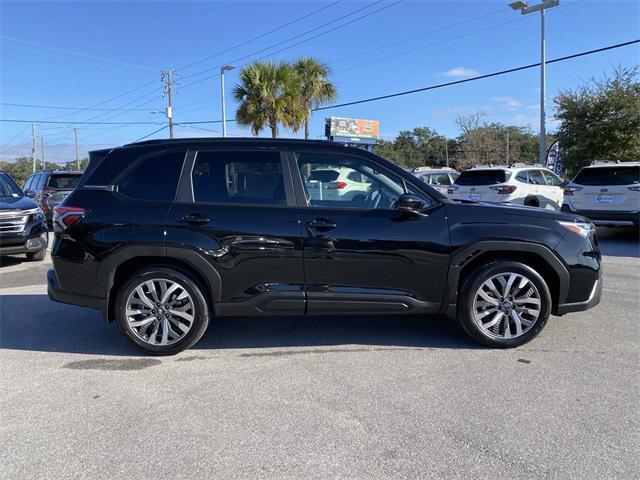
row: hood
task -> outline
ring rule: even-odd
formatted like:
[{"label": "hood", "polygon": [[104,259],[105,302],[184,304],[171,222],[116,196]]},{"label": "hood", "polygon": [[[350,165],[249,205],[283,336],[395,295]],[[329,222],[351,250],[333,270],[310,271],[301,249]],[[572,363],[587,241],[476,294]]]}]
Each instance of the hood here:
[{"label": "hood", "polygon": [[0,211],[4,210],[27,209],[37,208],[38,204],[30,198],[26,196],[18,197],[11,197],[0,197]]},{"label": "hood", "polygon": [[482,206],[491,207],[507,215],[512,215],[520,217],[527,217],[544,218],[552,220],[590,222],[589,220],[584,217],[564,212],[533,207],[515,205],[495,204],[484,202],[478,202],[477,204]]}]

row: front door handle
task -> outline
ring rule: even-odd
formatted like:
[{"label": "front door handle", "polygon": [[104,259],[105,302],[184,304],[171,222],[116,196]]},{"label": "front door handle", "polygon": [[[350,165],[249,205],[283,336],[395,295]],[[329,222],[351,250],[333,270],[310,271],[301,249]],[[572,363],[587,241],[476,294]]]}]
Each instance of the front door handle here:
[{"label": "front door handle", "polygon": [[196,213],[190,213],[192,214],[185,215],[178,218],[178,221],[182,223],[186,223],[194,225],[200,225],[209,223],[210,219],[206,217]]},{"label": "front door handle", "polygon": [[317,218],[306,223],[306,227],[310,229],[321,231],[328,231],[336,228],[337,227],[336,223],[331,220],[324,218]]}]

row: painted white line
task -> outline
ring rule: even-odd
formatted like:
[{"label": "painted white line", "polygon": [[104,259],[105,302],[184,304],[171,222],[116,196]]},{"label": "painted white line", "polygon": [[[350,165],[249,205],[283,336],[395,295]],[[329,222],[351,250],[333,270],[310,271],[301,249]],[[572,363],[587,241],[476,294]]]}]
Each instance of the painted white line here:
[{"label": "painted white line", "polygon": [[47,284],[39,284],[37,285],[29,285],[17,287],[3,288],[0,289],[0,296],[5,295],[27,294],[38,295],[42,294],[46,294],[47,290]]}]

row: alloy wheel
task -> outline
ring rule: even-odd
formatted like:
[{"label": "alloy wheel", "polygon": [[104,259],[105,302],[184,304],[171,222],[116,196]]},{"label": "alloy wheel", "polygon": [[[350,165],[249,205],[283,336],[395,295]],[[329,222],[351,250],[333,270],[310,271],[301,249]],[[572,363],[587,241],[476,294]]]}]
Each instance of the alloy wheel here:
[{"label": "alloy wheel", "polygon": [[127,300],[125,313],[128,327],[139,339],[150,345],[163,346],[174,344],[183,338],[191,329],[194,322],[195,310],[194,303],[190,295],[183,285],[175,281],[163,278],[157,278],[142,282],[131,292]]},{"label": "alloy wheel", "polygon": [[541,299],[539,291],[533,282],[522,274],[511,272],[506,272],[494,275],[482,283],[474,295],[473,308],[473,318],[484,334],[494,338],[507,339],[520,337],[529,331],[539,319],[541,310]]}]

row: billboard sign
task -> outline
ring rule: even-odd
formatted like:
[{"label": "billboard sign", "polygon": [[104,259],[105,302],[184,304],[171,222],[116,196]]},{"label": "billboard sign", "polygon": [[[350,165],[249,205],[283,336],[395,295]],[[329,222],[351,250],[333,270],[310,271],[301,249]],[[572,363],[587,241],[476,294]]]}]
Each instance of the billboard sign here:
[{"label": "billboard sign", "polygon": [[344,118],[340,117],[331,117],[325,119],[325,134],[331,140],[339,142],[354,143],[375,143],[379,138],[379,122],[374,120]]}]

